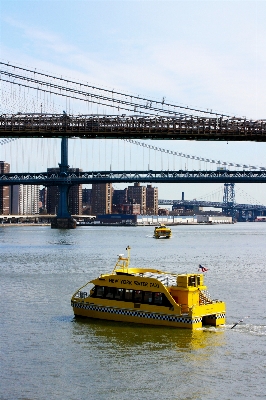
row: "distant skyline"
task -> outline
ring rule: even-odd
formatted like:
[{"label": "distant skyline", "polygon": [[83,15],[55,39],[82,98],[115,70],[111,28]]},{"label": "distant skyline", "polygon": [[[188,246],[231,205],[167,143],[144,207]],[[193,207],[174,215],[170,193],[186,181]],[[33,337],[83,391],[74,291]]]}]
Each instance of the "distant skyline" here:
[{"label": "distant skyline", "polygon": [[[16,64],[100,86],[159,100],[163,98],[175,104],[194,106],[198,108],[210,109],[223,113],[255,119],[265,119],[266,89],[265,71],[266,67],[266,1],[102,1],[27,1],[1,0],[0,21],[1,61]],[[266,143],[167,141],[151,141],[156,146],[198,156],[236,163],[262,166],[266,166]],[[158,185],[160,198],[180,198],[182,190],[186,193],[186,198],[197,198],[218,188],[217,184],[202,184],[168,185]],[[266,184],[240,184],[240,188],[261,203],[266,204]],[[132,145],[130,152],[132,159],[140,157],[138,148]],[[116,162],[100,154],[99,159],[108,166]],[[94,142],[93,146],[99,155],[102,144]],[[9,162],[15,166],[16,161],[11,149]],[[0,159],[8,152],[0,146]],[[1,85],[1,97],[5,96],[5,86]],[[104,146],[110,154],[111,141]],[[79,160],[80,168],[87,160]],[[36,170],[41,163],[36,158]],[[59,113],[63,104],[58,102]],[[77,154],[72,161],[78,162]],[[42,156],[48,160],[51,155]]]}]

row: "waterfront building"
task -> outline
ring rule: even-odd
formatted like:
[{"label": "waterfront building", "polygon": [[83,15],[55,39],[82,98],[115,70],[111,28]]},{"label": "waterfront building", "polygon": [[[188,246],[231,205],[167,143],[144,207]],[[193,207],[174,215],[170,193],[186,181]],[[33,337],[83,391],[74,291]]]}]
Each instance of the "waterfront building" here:
[{"label": "waterfront building", "polygon": [[38,185],[19,185],[19,215],[30,215],[39,214],[39,206],[40,186]]},{"label": "waterfront building", "polygon": [[113,190],[112,203],[112,212],[115,213],[123,214],[124,213],[128,213],[130,212],[125,212],[124,208],[127,204],[128,206],[128,195],[127,197],[128,190],[126,187],[125,189],[119,190],[117,189]]},{"label": "waterfront building", "polygon": [[146,213],[152,215],[158,215],[158,188],[156,187],[152,187],[152,185],[147,185],[146,192]]},{"label": "waterfront building", "polygon": [[19,184],[21,185],[14,185],[10,187],[10,214],[15,215],[30,215],[39,214],[40,203],[39,199],[40,193],[40,189],[39,185],[25,185]]},{"label": "waterfront building", "polygon": [[[0,186],[0,214],[6,215],[10,214],[10,186]],[[10,173],[10,164],[5,162],[6,161],[0,161],[0,173],[3,174]]]},{"label": "waterfront building", "polygon": [[111,183],[108,183],[104,184],[92,184],[92,200],[91,198],[92,206],[92,214],[111,214],[112,212],[112,185]]},{"label": "waterfront building", "polygon": [[128,200],[128,189],[126,188],[121,190],[115,189],[114,188],[113,193],[112,204],[118,206],[116,205],[127,204]]},{"label": "waterfront building", "polygon": [[21,185],[13,185],[11,186],[10,187],[10,214],[15,215],[19,215],[20,210],[19,207],[19,200],[20,186],[23,186]]},{"label": "waterfront building", "polygon": [[47,188],[45,187],[40,190],[40,195],[41,209],[44,210],[42,211],[47,210]]},{"label": "waterfront building", "polygon": [[83,209],[86,205],[86,207],[91,205],[92,203],[92,189],[88,188],[84,188],[83,190],[82,188],[82,201]]},{"label": "waterfront building", "polygon": [[130,215],[128,214],[135,215],[139,215],[140,213],[140,205],[138,204],[121,204],[117,205],[113,205],[112,213],[115,214],[119,214]]},{"label": "waterfront building", "polygon": [[128,200],[130,204],[139,204],[140,206],[140,214],[146,214],[146,187],[144,186],[140,186],[140,183],[134,183],[134,186],[129,186],[128,189]]}]

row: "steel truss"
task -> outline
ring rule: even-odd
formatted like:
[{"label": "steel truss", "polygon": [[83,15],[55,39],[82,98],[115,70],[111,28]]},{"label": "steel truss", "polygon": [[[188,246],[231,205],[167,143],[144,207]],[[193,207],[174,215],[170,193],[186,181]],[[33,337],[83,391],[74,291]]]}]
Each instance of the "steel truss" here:
[{"label": "steel truss", "polygon": [[215,140],[238,141],[251,141],[266,142],[266,120],[253,121],[240,118],[224,118],[226,117],[209,118],[194,116],[175,117],[169,116],[113,116],[76,115],[71,116],[67,115],[51,114],[19,114],[17,115],[0,115],[0,134],[4,137],[68,137],[91,138],[122,139],[126,138],[131,139],[166,139],[189,140]]},{"label": "steel truss", "polygon": [[188,171],[184,170],[174,171],[101,171],[79,172],[72,172],[64,173],[60,172],[18,173],[0,174],[0,186],[4,186],[21,184],[34,185],[40,185],[47,186],[65,184],[70,185],[81,184],[104,183],[132,183],[136,182],[151,183],[231,183],[266,183],[266,171],[223,171],[219,170],[215,171]]},{"label": "steel truss", "polygon": [[[220,208],[227,209],[225,208],[230,208],[232,206],[224,202],[214,202],[210,201],[194,200],[171,200],[159,199],[158,203],[161,205],[172,205],[176,207],[176,208],[181,207],[203,207]],[[254,204],[242,204],[234,203],[234,208],[237,210],[243,210],[248,211],[253,210],[262,211],[266,211],[266,206],[262,205]]]}]

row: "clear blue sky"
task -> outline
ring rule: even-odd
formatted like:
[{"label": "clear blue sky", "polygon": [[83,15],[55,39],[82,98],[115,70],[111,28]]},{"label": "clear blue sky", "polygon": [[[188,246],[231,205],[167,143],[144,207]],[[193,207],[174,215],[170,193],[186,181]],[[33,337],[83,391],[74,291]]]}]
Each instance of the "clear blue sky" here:
[{"label": "clear blue sky", "polygon": [[[113,1],[85,1],[14,0],[0,1],[1,44],[1,60],[34,68],[104,87],[158,99],[165,97],[167,101],[177,104],[212,109],[221,112],[255,119],[266,118],[265,106],[266,102],[266,1],[260,1]],[[252,143],[175,142],[158,142],[159,146],[195,155],[237,163],[266,166],[266,144]],[[159,197],[180,198],[182,190],[186,192],[186,198],[194,198],[212,191],[218,185],[159,185]],[[246,192],[266,205],[266,184],[239,185]]]}]

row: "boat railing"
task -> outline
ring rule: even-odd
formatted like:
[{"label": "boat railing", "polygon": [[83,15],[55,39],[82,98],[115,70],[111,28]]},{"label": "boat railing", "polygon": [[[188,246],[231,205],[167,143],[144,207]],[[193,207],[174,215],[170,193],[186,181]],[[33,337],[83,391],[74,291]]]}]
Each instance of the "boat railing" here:
[{"label": "boat railing", "polygon": [[199,295],[199,301],[200,305],[210,304],[213,303],[213,300],[212,300],[210,295],[208,291],[206,290],[200,290]]},{"label": "boat railing", "polygon": [[74,297],[77,298],[81,299],[85,299],[85,298],[89,297],[90,294],[86,291],[78,291],[75,295]]}]

